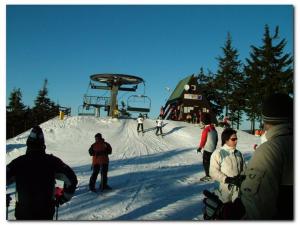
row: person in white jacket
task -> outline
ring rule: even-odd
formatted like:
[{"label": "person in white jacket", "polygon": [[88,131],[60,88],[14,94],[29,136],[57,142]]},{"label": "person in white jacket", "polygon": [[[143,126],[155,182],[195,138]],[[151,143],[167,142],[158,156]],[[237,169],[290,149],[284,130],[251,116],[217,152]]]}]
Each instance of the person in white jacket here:
[{"label": "person in white jacket", "polygon": [[240,185],[244,177],[241,173],[245,169],[245,165],[244,160],[242,153],[238,150],[236,148],[238,137],[237,139],[236,131],[231,128],[227,128],[221,133],[222,144],[221,148],[214,151],[211,157],[210,162],[210,175],[214,180],[218,182],[219,186],[216,192],[220,199],[224,203],[229,202],[233,202],[238,196],[240,188]]},{"label": "person in white jacket", "polygon": [[137,119],[138,124],[137,128],[137,132],[140,132],[140,128],[141,128],[141,132],[144,132],[143,125],[144,118],[143,118],[142,114],[139,114],[138,118]]},{"label": "person in white jacket", "polygon": [[162,135],[162,131],[163,121],[161,116],[160,115],[156,121],[156,135],[158,136],[159,135],[158,133],[159,131],[161,136]]}]

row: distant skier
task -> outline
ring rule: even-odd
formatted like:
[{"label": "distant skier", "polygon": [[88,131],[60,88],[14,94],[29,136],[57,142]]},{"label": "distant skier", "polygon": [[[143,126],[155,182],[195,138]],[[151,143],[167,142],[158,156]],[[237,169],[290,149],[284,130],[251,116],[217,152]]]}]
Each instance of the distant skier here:
[{"label": "distant skier", "polygon": [[[43,131],[39,126],[35,126],[31,131],[26,143],[27,147],[26,155],[19,156],[6,166],[6,184],[9,185],[16,182],[16,197],[15,216],[17,220],[52,220],[55,212],[55,205],[59,204],[63,204],[71,199],[75,191],[77,183],[78,182],[75,174],[71,168],[58,158],[50,154],[45,153],[46,145],[45,147]],[[64,186],[63,191],[59,198],[55,199],[55,179],[64,181]],[[10,205],[8,201],[6,205]]]},{"label": "distant skier", "polygon": [[101,134],[97,133],[95,136],[95,143],[90,146],[89,151],[89,155],[93,157],[92,160],[92,164],[93,172],[90,178],[89,185],[90,190],[92,191],[96,191],[95,186],[96,180],[98,175],[101,169],[101,181],[99,189],[102,191],[102,190],[107,189],[111,189],[111,188],[107,183],[107,176],[109,164],[109,159],[108,155],[112,154],[112,149],[110,144],[104,141]]},{"label": "distant skier", "polygon": [[162,105],[160,109],[160,114],[159,114],[162,118],[164,114],[164,107]]},{"label": "distant skier", "polygon": [[162,131],[163,121],[161,116],[160,115],[156,121],[156,135],[158,136],[159,135],[158,133],[159,131],[161,136],[163,134]]},{"label": "distant skier", "polygon": [[142,114],[139,114],[138,118],[137,119],[138,124],[137,128],[137,132],[140,132],[140,127],[141,129],[141,131],[144,132],[143,125],[144,118],[143,118]]},{"label": "distant skier", "polygon": [[211,117],[209,113],[202,113],[201,117],[203,121],[201,121],[205,126],[202,132],[199,147],[196,152],[202,152],[203,154],[203,164],[205,172],[206,175],[199,180],[203,181],[209,181],[211,178],[209,174],[210,163],[210,159],[212,154],[216,148],[218,140],[218,134],[214,126],[211,122]]}]

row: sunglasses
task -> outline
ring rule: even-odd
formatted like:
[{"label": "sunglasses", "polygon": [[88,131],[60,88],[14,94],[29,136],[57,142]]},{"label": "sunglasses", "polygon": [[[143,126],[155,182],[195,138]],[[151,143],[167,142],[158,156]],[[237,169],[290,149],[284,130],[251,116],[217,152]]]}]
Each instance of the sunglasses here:
[{"label": "sunglasses", "polygon": [[230,138],[231,141],[237,141],[239,139],[237,138]]}]

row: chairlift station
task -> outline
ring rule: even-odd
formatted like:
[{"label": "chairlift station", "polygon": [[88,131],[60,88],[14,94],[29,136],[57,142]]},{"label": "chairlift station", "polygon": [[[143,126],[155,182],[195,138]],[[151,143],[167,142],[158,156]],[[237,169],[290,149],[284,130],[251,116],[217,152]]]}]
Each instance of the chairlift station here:
[{"label": "chairlift station", "polygon": [[[102,74],[95,74],[90,76],[90,80],[89,87],[91,89],[106,90],[110,91],[110,97],[90,96],[84,95],[83,104],[82,106],[79,106],[78,115],[91,115],[100,116],[100,108],[103,107],[108,112],[108,116],[117,117],[118,111],[117,97],[119,91],[136,92],[138,85],[143,83],[145,87],[145,81],[141,78],[136,76],[123,74],[116,74],[104,73]],[[139,95],[133,95],[128,97],[127,102],[127,107],[126,111],[138,112],[149,113],[151,106],[151,99],[147,96],[141,94]],[[94,113],[89,112],[87,113],[83,112],[84,110],[89,111],[91,107],[94,109]],[[142,106],[134,104],[136,102],[143,102]]]}]

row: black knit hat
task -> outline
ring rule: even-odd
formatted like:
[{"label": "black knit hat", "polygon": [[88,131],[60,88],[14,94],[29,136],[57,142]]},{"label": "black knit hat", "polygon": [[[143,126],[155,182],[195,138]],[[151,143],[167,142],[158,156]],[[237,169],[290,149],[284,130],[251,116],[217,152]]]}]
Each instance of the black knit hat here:
[{"label": "black knit hat", "polygon": [[201,121],[206,125],[211,124],[211,117],[209,113],[202,113],[201,117]]},{"label": "black knit hat", "polygon": [[262,106],[262,117],[264,122],[267,123],[273,124],[288,123],[293,121],[293,100],[289,95],[280,93],[276,93],[271,95],[264,100]]},{"label": "black knit hat", "polygon": [[99,133],[98,132],[95,136],[95,138],[99,138],[102,139],[102,135]]},{"label": "black knit hat", "polygon": [[36,127],[33,127],[28,137],[26,144],[28,148],[35,149],[40,149],[40,148],[44,149],[45,145],[44,136],[42,129],[38,126],[34,126]]}]

